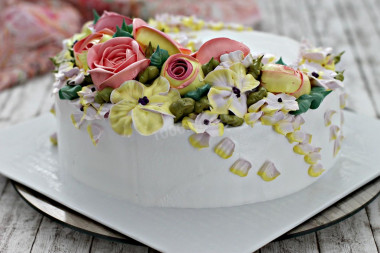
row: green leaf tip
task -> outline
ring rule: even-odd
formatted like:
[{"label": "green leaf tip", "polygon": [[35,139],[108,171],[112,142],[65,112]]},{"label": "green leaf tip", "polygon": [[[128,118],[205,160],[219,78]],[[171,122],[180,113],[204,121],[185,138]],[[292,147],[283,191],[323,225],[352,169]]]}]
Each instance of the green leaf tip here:
[{"label": "green leaf tip", "polygon": [[158,44],[156,51],[152,54],[150,58],[152,67],[153,66],[155,66],[160,69],[161,69],[162,66],[169,57],[169,54],[167,50],[163,49],[160,48]]},{"label": "green leaf tip", "polygon": [[333,58],[334,64],[338,64],[341,60],[342,55],[346,52],[344,51],[343,51],[337,55]]},{"label": "green leaf tip", "polygon": [[113,36],[113,38],[118,37],[126,37],[133,38],[132,34],[131,34],[128,32],[124,30],[118,26],[116,26],[116,30],[117,30]]},{"label": "green leaf tip", "polygon": [[94,18],[93,22],[94,26],[98,21],[100,17],[96,10],[94,9],[92,9],[93,14]]},{"label": "green leaf tip", "polygon": [[278,61],[275,62],[275,64],[277,64],[287,66],[287,64],[285,64],[281,56]]}]

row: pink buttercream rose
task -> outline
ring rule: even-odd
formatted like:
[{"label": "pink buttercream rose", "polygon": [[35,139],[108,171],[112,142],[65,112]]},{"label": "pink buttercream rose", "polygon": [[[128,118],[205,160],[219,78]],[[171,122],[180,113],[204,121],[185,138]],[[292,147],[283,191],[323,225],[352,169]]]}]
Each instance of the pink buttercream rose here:
[{"label": "pink buttercream rose", "polygon": [[95,32],[80,40],[76,43],[75,44],[73,48],[76,63],[79,68],[82,68],[87,69],[87,53],[90,48],[97,44],[102,43],[112,38],[112,37],[114,33],[112,30],[106,28],[98,32]]},{"label": "pink buttercream rose", "polygon": [[151,60],[146,59],[138,43],[130,37],[117,37],[100,44],[95,45],[88,50],[87,61],[91,78],[98,91],[108,87],[117,88],[125,81],[134,79],[140,72],[149,66]]},{"label": "pink buttercream rose", "polygon": [[122,27],[123,22],[124,19],[127,25],[132,24],[132,19],[128,17],[118,14],[114,12],[110,12],[104,11],[102,15],[99,19],[94,26],[94,31],[98,31],[102,30],[106,28],[110,29],[115,32],[116,32],[116,26]]}]

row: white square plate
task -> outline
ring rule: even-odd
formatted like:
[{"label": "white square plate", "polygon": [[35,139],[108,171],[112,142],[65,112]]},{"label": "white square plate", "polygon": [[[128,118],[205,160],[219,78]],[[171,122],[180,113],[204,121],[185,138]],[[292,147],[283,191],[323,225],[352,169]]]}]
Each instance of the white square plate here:
[{"label": "white square plate", "polygon": [[59,172],[57,148],[52,146],[49,141],[49,136],[56,128],[53,116],[45,115],[28,122],[0,131],[0,173],[37,191],[62,204],[134,239],[160,251],[167,252],[252,252],[295,227],[373,179],[380,175],[380,121],[346,111],[345,138],[340,157],[332,170],[308,188],[286,197],[266,202],[227,208],[196,209],[154,208],[143,207],[124,201],[119,200],[90,188]]}]

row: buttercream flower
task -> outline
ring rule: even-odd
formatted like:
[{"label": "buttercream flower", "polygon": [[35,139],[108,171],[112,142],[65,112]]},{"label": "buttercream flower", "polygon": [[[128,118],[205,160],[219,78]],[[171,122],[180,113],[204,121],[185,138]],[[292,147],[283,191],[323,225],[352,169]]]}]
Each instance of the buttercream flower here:
[{"label": "buttercream flower", "polygon": [[271,113],[280,110],[284,112],[295,111],[299,109],[299,106],[297,102],[295,97],[282,93],[276,95],[272,93],[268,92],[267,97],[264,99],[267,105],[261,109],[266,113]]},{"label": "buttercream flower", "polygon": [[216,137],[214,136],[219,136],[223,135],[224,129],[224,125],[218,119],[218,115],[213,113],[209,111],[205,111],[198,115],[194,120],[190,118],[185,119],[187,127],[195,132],[195,134],[191,135],[189,139],[190,144],[199,149],[204,148],[209,146],[209,141],[211,136]]},{"label": "buttercream flower", "polygon": [[312,45],[308,42],[307,41],[303,41],[301,45],[301,50],[300,54],[301,58],[300,62],[302,64],[306,62],[312,62],[320,64],[325,66],[325,68],[335,71],[335,66],[333,58],[331,57],[332,49],[331,47],[325,48],[319,47],[317,48]]},{"label": "buttercream flower", "polygon": [[135,129],[142,135],[152,135],[164,126],[164,117],[174,117],[168,108],[172,103],[180,98],[178,91],[170,88],[169,82],[164,77],[158,77],[150,87],[147,87],[138,81],[132,80],[127,81],[111,93],[111,101],[114,105],[111,109],[109,117],[112,128],[117,133],[121,135],[130,136],[132,133],[132,122]]},{"label": "buttercream flower", "polygon": [[55,75],[55,81],[53,85],[54,89],[53,88],[53,93],[55,93],[59,91],[63,86],[67,84],[70,85],[76,85],[81,84],[84,80],[84,75],[83,70],[80,69],[76,67],[73,68],[73,64],[70,62],[63,62],[59,67],[58,71]]},{"label": "buttercream flower", "polygon": [[104,11],[102,15],[99,19],[94,26],[94,28],[95,32],[100,31],[106,28],[107,28],[115,32],[116,32],[116,26],[122,27],[123,21],[124,19],[127,25],[132,24],[132,19],[128,17],[121,15],[117,13],[113,12]]},{"label": "buttercream flower", "polygon": [[201,68],[201,65],[198,60],[188,55],[182,54],[176,54],[169,57],[164,64],[162,68],[161,75],[166,78],[169,82],[171,87],[179,90],[180,94],[183,95],[190,91],[195,89],[203,84],[203,72]]},{"label": "buttercream flower", "polygon": [[243,118],[245,113],[247,112],[247,97],[245,92],[254,89],[259,85],[259,81],[255,80],[251,74],[246,74],[246,69],[243,64],[239,63],[231,65],[230,69],[221,69],[210,72],[205,79],[205,83],[213,85],[208,94],[208,98],[212,107],[212,112],[219,114],[228,114],[228,110],[232,112],[238,117]]},{"label": "buttercream flower", "polygon": [[141,71],[149,66],[150,60],[145,58],[138,43],[131,38],[125,37],[117,37],[100,44],[95,45],[88,50],[87,60],[93,82],[99,91],[107,87],[118,88],[123,82],[134,79],[139,73]]},{"label": "buttercream flower", "polygon": [[287,66],[282,65],[278,64],[267,64],[262,67],[261,72],[261,84],[266,90],[270,92],[281,93],[287,93],[292,95],[298,97],[305,94],[309,94],[311,88],[309,78],[300,71]]},{"label": "buttercream flower", "polygon": [[114,33],[112,30],[108,29],[104,29],[100,31],[93,33],[82,39],[77,42],[73,47],[76,65],[80,68],[84,69],[86,71],[88,70],[87,59],[87,53],[90,48],[97,44],[102,43],[112,38],[112,36]]},{"label": "buttercream flower", "polygon": [[305,62],[305,63],[299,66],[299,67],[302,71],[307,72],[308,75],[311,80],[312,85],[324,87],[325,89],[334,90],[338,88],[340,88],[344,86],[342,81],[336,79],[334,78],[338,75],[335,71],[327,69],[318,63],[312,62]]}]

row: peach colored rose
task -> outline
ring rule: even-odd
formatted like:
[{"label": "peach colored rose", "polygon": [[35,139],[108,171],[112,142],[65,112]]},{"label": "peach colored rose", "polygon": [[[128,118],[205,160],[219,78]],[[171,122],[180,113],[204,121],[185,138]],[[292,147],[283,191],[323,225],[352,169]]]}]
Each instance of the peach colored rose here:
[{"label": "peach colored rose", "polygon": [[161,71],[161,76],[165,77],[169,82],[171,87],[179,90],[182,95],[191,90],[195,89],[201,85],[204,76],[201,67],[201,65],[198,60],[188,55],[182,54],[176,54],[171,56],[170,56],[164,64]]},{"label": "peach colored rose", "polygon": [[73,48],[75,59],[75,61],[78,67],[86,70],[88,69],[87,62],[87,51],[92,47],[97,44],[102,43],[112,38],[112,35],[115,33],[111,30],[107,28],[89,35],[76,43],[75,44]]},{"label": "peach colored rose", "polygon": [[102,30],[106,28],[110,29],[115,32],[116,32],[116,26],[122,27],[123,22],[124,19],[127,25],[132,24],[132,19],[128,17],[118,14],[114,12],[110,12],[104,11],[104,12],[97,22],[94,26],[94,29],[96,32]]},{"label": "peach colored rose", "polygon": [[151,60],[146,59],[138,43],[130,37],[117,37],[100,44],[95,45],[88,50],[87,61],[91,76],[94,84],[99,91],[107,87],[117,88],[125,81],[134,79],[139,73],[141,71],[149,66]]}]

